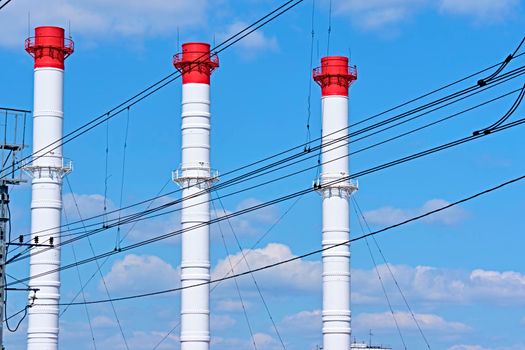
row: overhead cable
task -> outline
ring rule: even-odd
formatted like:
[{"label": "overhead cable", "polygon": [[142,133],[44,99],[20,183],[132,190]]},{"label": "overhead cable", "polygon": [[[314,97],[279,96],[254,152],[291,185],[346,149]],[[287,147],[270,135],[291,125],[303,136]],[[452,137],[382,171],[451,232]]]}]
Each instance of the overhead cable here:
[{"label": "overhead cable", "polygon": [[[120,301],[129,300],[177,292],[183,289],[194,288],[203,285],[215,283],[270,269],[299,260],[322,253],[324,251],[330,250],[342,245],[347,245],[350,243],[359,241],[372,236],[380,234],[422,219],[435,214],[485,195],[525,179],[525,175],[520,176],[507,181],[451,203],[400,222],[386,227],[337,244],[332,245],[305,253],[294,257],[282,260],[247,271],[201,283],[189,286],[175,288],[152,292],[121,297],[112,299],[112,301]],[[110,302],[105,299],[87,301],[88,304],[100,304]],[[80,302],[72,305],[84,305]]]},{"label": "overhead cable", "polygon": [[[271,168],[275,166],[306,155],[304,151],[295,154],[266,165],[213,186],[208,190],[218,190],[241,182],[251,178],[251,176],[261,174],[261,171]],[[525,66],[509,73],[493,81],[490,86],[485,88],[493,87],[521,75],[525,73]],[[338,143],[342,139],[358,136],[365,131],[362,129],[330,141],[330,144]],[[352,142],[360,140],[402,124],[406,122],[400,122],[389,127],[385,127],[373,133],[354,140]],[[160,207],[152,209],[152,211],[162,210],[164,208],[179,203],[187,198],[181,198],[183,199],[172,201]],[[125,209],[130,208],[138,204],[128,206],[111,211],[107,214],[115,213]],[[406,120],[408,121],[413,120],[429,113],[429,111],[427,111]],[[431,111],[436,111],[443,107],[448,106],[454,102],[448,102],[446,105],[434,107]],[[180,190],[176,190],[155,198],[160,198],[179,191]],[[390,118],[390,123],[399,120],[398,116]],[[483,90],[471,92],[468,96],[472,96],[483,91]],[[310,149],[313,150],[321,150],[321,144]],[[457,102],[466,98],[458,96],[455,101]],[[86,220],[94,219],[99,217],[103,214],[99,214]],[[224,176],[239,170],[236,169],[222,175]],[[98,222],[87,226],[97,226]],[[248,165],[251,166],[257,164],[257,161]],[[366,131],[371,131],[372,129],[368,127]],[[145,203],[146,201],[141,201],[137,204]],[[244,166],[238,169],[246,168],[249,166]],[[202,194],[197,192],[194,196]],[[421,108],[415,108],[420,112]],[[410,116],[405,113],[405,117]],[[384,126],[383,121],[380,126]],[[274,157],[267,157],[270,159]],[[262,162],[266,160],[266,159],[260,161]]]},{"label": "overhead cable", "polygon": [[[39,277],[69,269],[77,265],[89,263],[97,259],[115,255],[124,252],[131,250],[176,236],[191,230],[251,212],[259,210],[266,207],[298,197],[304,194],[310,193],[319,189],[315,187],[301,190],[288,194],[266,202],[255,205],[203,223],[196,224],[186,228],[166,233],[155,237],[122,247],[120,252],[110,251],[101,254],[96,257],[84,259],[76,264],[70,264],[35,275],[20,279],[23,283],[31,278]],[[382,170],[438,152],[470,142],[488,135],[480,134],[482,135],[464,137],[426,150],[409,155],[387,163],[382,164],[337,180],[326,183],[325,185],[335,184]],[[497,127],[492,134],[518,126],[525,123],[525,117],[510,123]],[[28,258],[26,257],[19,257],[17,260]]]}]

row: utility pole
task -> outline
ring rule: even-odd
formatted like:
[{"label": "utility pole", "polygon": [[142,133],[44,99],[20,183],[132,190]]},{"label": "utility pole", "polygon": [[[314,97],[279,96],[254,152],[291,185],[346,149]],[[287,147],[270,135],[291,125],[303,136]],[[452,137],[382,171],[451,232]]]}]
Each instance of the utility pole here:
[{"label": "utility pole", "polygon": [[[18,154],[24,149],[26,116],[31,111],[0,107],[0,111],[3,115],[3,141],[0,145],[0,159],[1,163],[0,182],[0,316],[3,321],[6,311],[6,294],[9,288],[6,288],[6,257],[8,250],[10,232],[9,185],[18,185],[26,181],[21,178],[21,172],[17,169],[17,164]],[[3,323],[5,322],[0,322],[0,349],[4,350]],[[21,143],[17,142],[22,135]]]},{"label": "utility pole", "polygon": [[[0,278],[2,282],[0,282],[0,316],[3,319],[5,304],[5,283],[2,281],[5,281],[5,272],[6,250],[6,238],[7,232],[6,230],[7,226],[6,224],[9,219],[7,206],[9,202],[8,187],[3,184],[0,187]],[[2,350],[4,350],[3,331],[3,321],[0,326],[0,345]]]}]

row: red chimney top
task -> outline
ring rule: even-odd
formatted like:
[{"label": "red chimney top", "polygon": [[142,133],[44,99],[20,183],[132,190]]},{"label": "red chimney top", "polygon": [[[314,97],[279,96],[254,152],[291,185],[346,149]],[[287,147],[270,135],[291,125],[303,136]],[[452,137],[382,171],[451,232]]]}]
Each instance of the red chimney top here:
[{"label": "red chimney top", "polygon": [[353,81],[357,80],[357,68],[354,66],[349,66],[349,58],[342,56],[330,56],[321,58],[321,66],[313,70],[313,78],[322,88],[322,96],[331,96],[335,95],[344,96],[348,96],[348,89]]},{"label": "red chimney top", "polygon": [[64,37],[65,32],[63,28],[50,26],[35,27],[35,36],[25,40],[25,49],[30,55],[34,57],[35,61],[34,67],[39,68],[48,67],[53,68],[64,69],[64,60],[74,52],[74,44],[72,40]]},{"label": "red chimney top", "polygon": [[219,60],[217,56],[210,53],[210,45],[206,43],[190,42],[182,45],[182,53],[174,54],[173,61],[174,66],[182,73],[183,80],[183,84],[190,83],[197,83],[210,84],[211,73],[219,66]]}]

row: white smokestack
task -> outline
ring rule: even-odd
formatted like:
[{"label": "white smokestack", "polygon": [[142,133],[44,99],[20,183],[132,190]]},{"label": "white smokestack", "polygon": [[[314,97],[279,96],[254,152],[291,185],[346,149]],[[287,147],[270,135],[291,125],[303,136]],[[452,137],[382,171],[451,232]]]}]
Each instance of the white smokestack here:
[{"label": "white smokestack", "polygon": [[[186,198],[209,188],[218,178],[211,173],[210,162],[210,78],[214,69],[218,67],[218,59],[210,56],[210,45],[203,43],[187,43],[182,45],[182,53],[174,56],[174,66],[181,71],[183,80],[182,93],[182,162],[180,171],[174,172],[174,180],[183,188],[182,197]],[[210,341],[209,284],[181,290],[181,350],[209,350]],[[204,226],[182,233],[182,244],[181,281],[183,287],[210,282],[209,226]],[[209,199],[211,194],[207,193],[183,201],[181,218],[182,230],[210,221]]]},{"label": "white smokestack", "polygon": [[[322,88],[322,160],[323,164],[320,182],[322,198],[323,217],[322,238],[322,246],[325,248],[345,242],[349,240],[349,197],[357,187],[350,181],[340,181],[349,175],[348,139],[344,138],[348,135],[348,92],[351,82],[357,78],[355,68],[348,67],[348,57],[332,56],[322,58],[321,67],[315,70],[313,75],[314,79]],[[322,313],[323,331],[323,350],[349,350],[351,345],[350,279],[350,248],[348,243],[322,252],[323,270],[323,308]],[[341,141],[334,142],[335,138]]]},{"label": "white smokestack", "polygon": [[[26,40],[26,51],[34,57],[34,96],[33,119],[33,164],[25,169],[32,174],[31,230],[33,243],[49,245],[51,236],[54,245],[60,244],[60,233],[62,201],[61,195],[62,177],[72,169],[64,166],[61,146],[48,153],[38,151],[63,137],[63,95],[64,61],[73,51],[73,41],[64,38],[64,29],[46,26],[35,28],[35,37]],[[41,277],[32,277],[29,283],[31,289],[39,289],[34,304],[28,311],[28,350],[56,350],[58,346],[59,320],[60,276],[58,271]],[[30,261],[30,277],[60,268],[60,248],[32,247]],[[32,291],[28,297],[32,303],[35,295]]]}]

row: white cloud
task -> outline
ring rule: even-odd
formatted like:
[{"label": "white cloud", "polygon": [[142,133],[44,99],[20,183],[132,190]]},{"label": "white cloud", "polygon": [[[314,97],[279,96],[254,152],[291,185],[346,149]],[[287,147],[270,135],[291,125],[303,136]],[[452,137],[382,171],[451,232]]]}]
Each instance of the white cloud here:
[{"label": "white cloud", "polygon": [[[255,273],[256,279],[263,288],[274,291],[285,290],[289,293],[294,290],[305,291],[319,290],[321,281],[321,264],[317,261],[306,261],[301,259],[266,270]],[[270,243],[266,247],[252,250],[243,250],[251,270],[270,264],[295,257],[288,246],[282,244]],[[212,279],[220,278],[230,273],[231,270],[228,258],[219,261],[212,273]],[[232,263],[235,265],[240,261],[235,269],[235,273],[241,273],[247,271],[248,269],[241,252],[231,256]],[[252,286],[253,282],[249,279],[244,278],[239,280],[240,286]]]},{"label": "white cloud", "polygon": [[[154,346],[165,336],[167,332],[153,331],[136,331],[126,334],[126,338],[129,348],[136,350],[150,350]],[[110,336],[106,337],[101,341],[97,341],[97,348],[106,349],[125,350],[126,348],[121,335],[117,332]],[[159,350],[174,349],[180,349],[180,344],[179,337],[175,334],[176,332],[167,336],[167,337],[158,348]]]},{"label": "white cloud", "polygon": [[[235,312],[242,311],[243,309],[242,304],[239,300],[225,299],[220,299],[216,301],[215,309],[219,311],[231,312]],[[250,306],[250,302],[244,301],[244,305],[247,310]],[[212,299],[214,295],[212,293]]]},{"label": "white cloud", "polygon": [[[265,230],[277,220],[279,212],[276,206],[268,206],[256,211],[252,211],[248,213],[234,217],[228,220],[224,220],[220,222],[221,228],[225,235],[231,234],[231,230],[227,221],[232,225],[237,236],[252,236],[261,233],[261,231]],[[213,209],[210,216],[213,218],[220,218],[226,215],[252,207],[264,203],[261,201],[254,198],[243,199],[233,210],[226,209],[225,211],[218,203],[215,203],[217,215]],[[219,223],[212,225],[212,235],[216,237],[220,234],[217,226]]]},{"label": "white cloud", "polygon": [[[139,206],[124,210],[119,214],[117,206],[108,198],[106,202],[108,216],[99,216],[104,213],[104,196],[99,194],[77,194],[67,193],[63,195],[64,210],[67,216],[68,222],[76,222],[82,218],[86,225],[102,222],[105,219],[107,223],[111,225],[117,223],[119,216],[123,218],[129,215],[139,212],[148,208],[154,208],[175,201],[175,198],[167,196],[156,199],[153,203],[147,203],[143,206]],[[121,225],[121,236],[125,241],[129,240],[134,242],[141,241],[168,233],[180,230],[180,211],[175,211],[158,217],[146,220],[141,219],[145,217],[138,218],[137,222]],[[179,243],[179,236],[174,236],[163,241],[167,243]],[[180,204],[167,207],[167,211],[172,211],[180,208]],[[81,223],[77,223],[70,228],[82,228]],[[156,215],[165,211],[154,212],[150,215]],[[89,226],[87,230],[95,228],[93,226]],[[98,216],[90,220],[85,220],[95,216]],[[80,211],[81,216],[77,213]]]},{"label": "white cloud", "polygon": [[[384,225],[390,225],[398,223],[408,219],[431,211],[445,206],[451,203],[441,199],[433,199],[426,202],[419,208],[404,209],[392,207],[389,206],[365,212],[364,216],[370,223]],[[435,223],[450,225],[458,223],[468,217],[466,211],[459,207],[452,207],[445,210],[441,211],[422,219],[422,221],[430,224]]]},{"label": "white cloud", "polygon": [[307,334],[310,332],[315,332],[319,331],[322,327],[322,315],[320,310],[313,310],[311,311],[301,311],[297,313],[287,316],[282,320],[280,328],[290,331],[294,331],[299,332],[303,334]]},{"label": "white cloud", "polygon": [[336,0],[334,3],[335,14],[349,16],[357,26],[366,30],[382,30],[386,28],[391,30],[401,24],[410,20],[421,12],[428,11],[433,11],[443,15],[460,15],[467,16],[479,23],[490,23],[499,22],[511,16],[513,12],[520,4],[520,0]]},{"label": "white cloud", "polygon": [[[479,302],[489,302],[494,305],[508,305],[523,304],[525,297],[525,275],[517,272],[509,271],[500,272],[477,269],[471,271],[444,269],[426,266],[411,267],[404,265],[389,265],[393,272],[401,288],[410,300],[423,302],[459,304],[469,304]],[[366,270],[354,269],[352,276],[354,291],[352,298],[355,303],[377,303],[383,299],[381,287],[373,270]],[[379,265],[378,269],[384,280],[387,290],[392,290],[392,298],[399,298],[389,273],[385,265]],[[355,294],[368,296],[365,300],[357,299]]]},{"label": "white cloud", "polygon": [[[241,40],[236,46],[240,50],[243,57],[248,58],[253,58],[257,54],[261,52],[268,51],[272,52],[278,50],[278,43],[277,38],[273,36],[271,37],[267,36],[263,31],[259,29]],[[238,21],[231,24],[227,27],[226,31],[218,36],[221,41],[224,40],[246,28],[248,24],[241,21]]]},{"label": "white cloud", "polygon": [[[79,194],[65,193],[63,196],[63,207],[69,222],[77,221],[81,218],[78,213],[80,210],[81,215],[84,220],[104,213],[104,196],[99,194]],[[107,211],[110,211],[116,209],[112,201],[108,199],[106,203]],[[97,221],[102,221],[103,217],[97,219]],[[79,211],[76,206],[76,205],[78,205]]]},{"label": "white cloud", "polygon": [[259,332],[260,333],[255,333],[253,337],[254,342],[257,344],[257,348],[263,350],[273,350],[282,349],[282,347],[280,343],[274,337],[270,335],[265,333]]},{"label": "white cloud", "polygon": [[140,256],[131,254],[126,256],[121,260],[119,260],[114,263],[110,271],[104,278],[110,291],[125,292],[127,295],[146,291],[159,290],[174,288],[180,285],[180,271],[168,263],[156,256]]},{"label": "white cloud", "polygon": [[[143,217],[138,218],[137,222],[121,225],[121,237],[126,241],[138,242],[170,233],[175,233],[172,237],[165,239],[162,243],[178,244],[180,240],[179,230],[181,229],[181,217],[180,204],[174,204],[161,211],[152,213]],[[99,194],[75,194],[67,193],[63,195],[64,210],[67,215],[68,222],[77,222],[80,218],[75,203],[77,203],[83,220],[100,215],[104,213],[104,196]],[[237,236],[252,236],[260,233],[276,221],[279,213],[276,206],[271,206],[229,219]],[[175,202],[177,198],[164,196],[146,204],[121,211],[120,217],[124,217],[150,208],[154,208]],[[218,215],[212,210],[210,218],[220,217],[263,203],[255,198],[249,198],[241,201],[233,210],[226,209],[226,214],[221,208],[217,208]],[[106,216],[107,224],[114,224],[119,217],[118,208],[109,198],[106,204],[108,213],[116,211]],[[222,230],[227,238],[232,234],[227,220],[220,222]],[[211,235],[213,239],[220,238],[217,223],[211,226]],[[105,217],[101,216],[85,222],[87,224],[102,222]],[[145,220],[141,219],[156,214],[166,213],[160,216]],[[78,223],[70,228],[78,227],[82,224]]]},{"label": "white cloud", "polygon": [[236,320],[228,315],[223,315],[211,314],[210,320],[211,328],[212,332],[217,331],[219,331],[228,329],[232,327],[236,324]]},{"label": "white cloud", "polygon": [[489,350],[489,349],[482,347],[478,345],[455,345],[451,347],[447,350]]},{"label": "white cloud", "polygon": [[178,27],[195,27],[205,23],[208,0],[173,0],[169,1],[157,0],[142,1],[138,0],[94,0],[90,1],[76,0],[29,0],[11,3],[2,13],[2,27],[8,29],[0,31],[0,46],[20,46],[27,33],[27,13],[31,12],[31,26],[54,25],[67,27],[69,20],[74,34],[97,40],[105,40],[120,37],[136,38],[157,36],[174,33]]},{"label": "white cloud", "polygon": [[114,318],[106,317],[108,316],[98,315],[100,316],[95,316],[91,321],[91,323],[94,328],[98,328],[115,327],[117,324]]},{"label": "white cloud", "polygon": [[[124,226],[122,230],[129,240],[136,242],[145,240],[163,235],[169,233],[177,233],[181,228],[181,224],[180,220],[181,216],[180,208],[180,204],[174,204],[161,211],[151,213],[150,215],[155,215],[163,213],[167,213],[166,214],[146,220],[137,221],[136,223]],[[174,202],[177,199],[167,196],[156,199],[153,203],[146,204],[150,208],[154,208]],[[162,241],[163,244],[169,243],[172,244],[180,243],[180,235],[177,234]],[[123,213],[122,215],[130,214],[142,210],[147,209],[145,208],[136,207]]]},{"label": "white cloud", "polygon": [[477,345],[471,345],[462,344],[458,345],[455,345],[451,347],[448,348],[448,350],[525,350],[525,345],[521,344],[517,344],[509,346],[504,346],[488,347]]},{"label": "white cloud", "polygon": [[[448,321],[437,315],[436,314],[414,314],[421,328],[425,330],[449,333],[467,332],[472,329],[470,327],[460,322]],[[354,319],[354,324],[359,325],[359,328],[366,329],[394,329],[396,326],[391,313],[389,312],[382,313],[362,313],[357,315]],[[412,330],[417,330],[417,326],[412,318],[411,314],[407,312],[395,312],[396,320],[401,329]]]},{"label": "white cloud", "polygon": [[472,17],[478,21],[498,22],[503,20],[511,14],[519,6],[520,2],[519,0],[441,0],[440,6],[440,10],[444,13],[456,15],[463,15]]},{"label": "white cloud", "polygon": [[361,27],[365,29],[374,30],[378,29],[405,21],[411,17],[428,3],[428,0],[338,0],[334,5],[336,14],[350,15],[353,21]]}]

